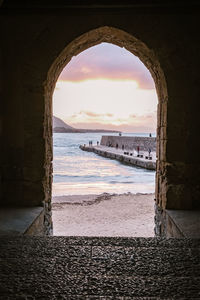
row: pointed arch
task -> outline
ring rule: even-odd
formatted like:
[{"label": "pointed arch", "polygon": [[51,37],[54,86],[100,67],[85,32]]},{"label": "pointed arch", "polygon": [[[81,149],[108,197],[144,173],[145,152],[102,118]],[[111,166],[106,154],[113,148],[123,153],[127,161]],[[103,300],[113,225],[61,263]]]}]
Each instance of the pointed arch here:
[{"label": "pointed arch", "polygon": [[76,38],[67,45],[56,58],[51,65],[48,71],[47,78],[44,84],[45,110],[44,123],[45,154],[45,169],[46,175],[43,182],[45,197],[45,201],[49,212],[51,209],[51,196],[52,174],[52,96],[58,78],[64,67],[69,63],[72,58],[87,49],[103,42],[111,43],[120,47],[123,47],[140,59],[150,72],[153,78],[155,85],[158,98],[157,121],[157,159],[156,182],[156,201],[159,206],[165,208],[167,203],[166,194],[161,192],[160,193],[163,182],[161,182],[162,166],[162,161],[164,161],[166,156],[166,129],[167,103],[168,99],[167,88],[165,77],[159,62],[153,50],[149,48],[146,44],[123,30],[108,26],[104,26],[89,31]]}]

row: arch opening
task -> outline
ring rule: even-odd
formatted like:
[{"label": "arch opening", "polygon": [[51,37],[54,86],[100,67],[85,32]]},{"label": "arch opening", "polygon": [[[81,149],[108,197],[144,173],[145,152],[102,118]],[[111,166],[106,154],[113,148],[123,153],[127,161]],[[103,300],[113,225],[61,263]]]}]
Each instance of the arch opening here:
[{"label": "arch opening", "polygon": [[154,80],[158,98],[157,119],[157,160],[158,158],[156,177],[156,199],[158,204],[166,203],[166,199],[162,198],[160,194],[160,185],[161,187],[159,172],[160,168],[159,165],[163,158],[163,146],[165,138],[166,114],[167,90],[164,75],[159,63],[153,51],[148,48],[145,44],[124,31],[114,28],[105,26],[97,29],[92,30],[82,35],[70,43],[56,59],[50,68],[45,86],[45,121],[46,153],[51,154],[46,156],[46,169],[48,181],[44,182],[44,188],[49,193],[45,193],[48,198],[46,202],[48,207],[51,202],[52,167],[51,163],[52,159],[52,126],[51,122],[52,110],[52,96],[58,77],[63,69],[69,62],[72,58],[87,49],[104,42],[113,44],[126,49],[140,59],[150,72]]}]

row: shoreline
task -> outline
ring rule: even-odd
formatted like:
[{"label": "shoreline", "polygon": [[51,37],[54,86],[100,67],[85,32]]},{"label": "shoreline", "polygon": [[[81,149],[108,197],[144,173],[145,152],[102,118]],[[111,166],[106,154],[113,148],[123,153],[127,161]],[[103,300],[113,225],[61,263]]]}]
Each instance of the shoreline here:
[{"label": "shoreline", "polygon": [[97,200],[99,201],[108,200],[112,197],[119,196],[126,196],[130,195],[134,196],[147,195],[153,195],[156,193],[135,193],[127,192],[118,194],[116,193],[111,193],[103,192],[105,193],[97,194],[75,194],[69,195],[53,196],[52,199],[52,204],[59,204],[78,205],[84,205],[84,203],[96,202]]},{"label": "shoreline", "polygon": [[53,197],[52,206],[52,212],[54,228],[54,235],[63,236],[113,236],[136,237],[150,237],[154,236],[154,193],[146,194],[141,193],[133,194],[132,193],[116,194],[103,193],[99,195],[94,194],[90,195],[77,195],[57,196]]}]

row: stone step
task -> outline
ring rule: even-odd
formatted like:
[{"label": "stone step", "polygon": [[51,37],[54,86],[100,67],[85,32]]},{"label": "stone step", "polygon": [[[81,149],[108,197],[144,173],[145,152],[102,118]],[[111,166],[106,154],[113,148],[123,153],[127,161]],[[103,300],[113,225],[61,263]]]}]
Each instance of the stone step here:
[{"label": "stone step", "polygon": [[0,299],[200,299],[200,239],[168,239],[146,238],[116,238],[62,237],[15,237],[1,236],[0,241]]}]

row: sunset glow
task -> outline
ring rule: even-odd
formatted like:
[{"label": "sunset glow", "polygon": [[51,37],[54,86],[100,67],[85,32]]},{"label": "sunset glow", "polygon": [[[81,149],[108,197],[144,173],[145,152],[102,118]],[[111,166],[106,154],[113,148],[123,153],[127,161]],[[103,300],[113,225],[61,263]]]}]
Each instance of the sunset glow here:
[{"label": "sunset glow", "polygon": [[156,128],[156,119],[157,97],[153,81],[149,72],[139,59],[125,49],[109,44],[104,43],[88,49],[72,59],[70,63],[65,67],[57,82],[53,97],[53,101],[54,115],[60,118],[70,125],[76,128],[101,129],[112,129],[127,132],[155,132]]}]

